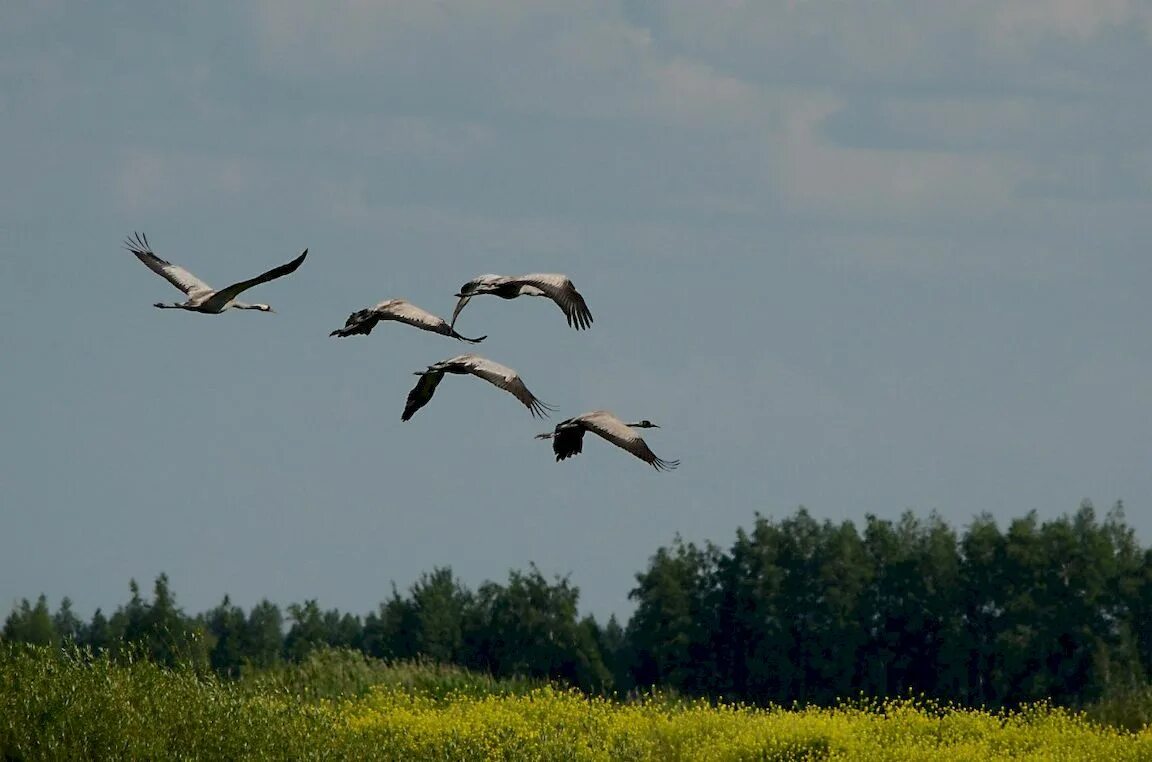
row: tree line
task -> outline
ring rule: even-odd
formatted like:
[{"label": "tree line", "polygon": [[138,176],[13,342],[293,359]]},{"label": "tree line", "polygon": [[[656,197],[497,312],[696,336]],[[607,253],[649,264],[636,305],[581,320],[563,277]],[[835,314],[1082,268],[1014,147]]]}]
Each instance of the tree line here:
[{"label": "tree line", "polygon": [[1033,512],[1002,529],[984,514],[959,533],[936,515],[921,519],[908,512],[895,522],[868,515],[863,523],[818,521],[802,508],[782,521],[757,515],[751,530],[739,529],[729,548],[676,540],[651,556],[630,594],[637,607],[626,625],[578,614],[579,590],[564,577],[548,579],[534,566],[470,590],[446,567],[424,574],[403,594],[397,590],[365,617],[321,608],[314,599],[282,609],[265,600],[245,611],[225,597],[218,607],[190,616],[177,606],[166,574],[157,577],[149,600],[130,582],[130,600],[107,617],[98,609],[88,623],[76,618],[66,597],[53,614],[44,598],[20,601],[3,624],[2,639],[43,644],[72,643],[115,654],[144,653],[163,663],[191,662],[227,676],[305,657],[319,647],[344,647],[385,659],[427,658],[505,677],[534,677],[562,681],[595,693],[657,686],[686,694],[758,703],[831,703],[854,696],[891,697],[911,692],[968,705],[1000,707],[1046,698],[1060,704],[1081,705],[1117,690],[1143,685],[1152,664],[1152,551],[1138,544],[1118,502],[1102,519],[1087,501],[1072,515],[1041,522]]}]

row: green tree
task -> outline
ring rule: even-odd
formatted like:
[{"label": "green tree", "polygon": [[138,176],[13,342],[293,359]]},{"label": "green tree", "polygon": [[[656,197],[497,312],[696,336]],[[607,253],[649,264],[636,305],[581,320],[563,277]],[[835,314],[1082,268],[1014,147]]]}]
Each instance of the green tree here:
[{"label": "green tree", "polygon": [[247,620],[242,609],[232,603],[226,594],[221,603],[204,617],[206,629],[211,637],[212,643],[209,659],[213,670],[219,674],[231,677],[239,676],[242,665],[250,658],[247,652],[250,641],[247,630]]},{"label": "green tree", "polygon": [[959,697],[971,705],[1002,706],[1005,698],[1004,661],[998,642],[999,633],[1005,626],[1004,620],[1007,592],[1004,579],[1006,546],[1005,539],[991,515],[981,514],[975,518],[961,540],[961,565],[958,604],[962,623],[958,643],[952,645],[950,652],[956,659],[958,652],[966,651],[962,658],[965,667]]},{"label": "green tree", "polygon": [[315,599],[308,599],[303,605],[291,603],[288,607],[288,615],[292,623],[286,636],[284,646],[286,657],[293,661],[302,661],[314,650],[327,645],[326,630],[322,613]]},{"label": "green tree", "polygon": [[793,701],[828,703],[854,692],[858,653],[866,638],[857,618],[862,593],[871,578],[871,569],[861,540],[852,523],[815,522],[803,507],[793,516],[778,522],[758,516],[751,535],[740,529],[731,550],[717,559],[716,622],[712,636],[717,674],[726,676],[711,686],[710,693],[728,695],[762,703]]},{"label": "green tree", "polygon": [[18,607],[7,617],[3,630],[3,637],[7,640],[45,646],[58,643],[58,637],[54,627],[45,596],[41,593],[34,606],[26,599],[22,599]]},{"label": "green tree", "polygon": [[911,691],[937,696],[951,696],[955,687],[962,681],[964,662],[951,659],[944,644],[953,642],[961,624],[957,603],[960,568],[958,541],[952,529],[934,515],[925,524],[906,512],[896,524],[870,515],[864,534],[864,545],[873,565],[873,577],[862,597],[861,620],[868,630],[868,641],[861,653],[865,690],[872,695],[889,696]]},{"label": "green tree", "polygon": [[108,651],[113,646],[113,634],[108,620],[104,615],[101,609],[97,608],[90,623],[82,628],[78,643],[98,652]]},{"label": "green tree", "polygon": [[153,601],[147,602],[141,596],[136,580],[130,580],[130,601],[116,611],[109,621],[111,638],[118,654],[133,653],[140,651],[160,663],[171,666],[181,662],[201,668],[208,664],[208,649],[204,631],[196,621],[185,616],[176,603],[166,574],[161,573],[154,582]]},{"label": "green tree", "polygon": [[278,606],[264,599],[254,606],[248,614],[243,652],[247,661],[255,667],[267,667],[279,661],[284,649],[283,616]]},{"label": "green tree", "polygon": [[303,605],[292,604],[287,608],[292,623],[284,642],[285,655],[291,660],[300,661],[318,647],[339,647],[343,648],[360,647],[362,639],[362,626],[358,617],[348,614],[341,615],[338,610],[322,611],[315,599],[309,599]]},{"label": "green tree", "polygon": [[413,658],[417,653],[417,648],[415,632],[417,628],[415,609],[411,601],[402,598],[393,584],[392,595],[388,600],[380,603],[376,612],[369,613],[365,619],[361,647],[366,654],[382,659],[399,658]]},{"label": "green tree", "polygon": [[488,581],[479,588],[470,636],[472,665],[487,669],[497,676],[530,676],[561,680],[588,690],[603,690],[610,686],[611,677],[599,653],[594,636],[577,618],[578,589],[565,578],[558,578],[551,585],[533,564],[528,573],[512,571],[506,587]]},{"label": "green tree", "polygon": [[64,596],[57,611],[53,616],[52,622],[56,635],[61,643],[78,643],[83,629],[83,624],[72,610],[72,602],[68,596]]},{"label": "green tree", "polygon": [[435,568],[431,574],[423,574],[411,589],[411,611],[413,646],[415,652],[441,662],[461,661],[463,656],[465,618],[472,603],[472,594],[455,579],[449,567]]},{"label": "green tree", "polygon": [[634,686],[631,674],[632,668],[632,654],[625,631],[613,613],[603,627],[598,627],[593,619],[587,618],[588,626],[595,636],[596,647],[611,677],[611,684],[617,692],[630,691]]},{"label": "green tree", "polygon": [[710,637],[713,632],[709,590],[713,578],[717,553],[711,546],[701,549],[676,537],[671,550],[661,547],[650,560],[648,569],[636,575],[637,585],[628,596],[638,604],[628,626],[628,637],[634,655],[633,676],[638,686],[664,685],[681,689],[698,690],[702,665],[710,661]]}]

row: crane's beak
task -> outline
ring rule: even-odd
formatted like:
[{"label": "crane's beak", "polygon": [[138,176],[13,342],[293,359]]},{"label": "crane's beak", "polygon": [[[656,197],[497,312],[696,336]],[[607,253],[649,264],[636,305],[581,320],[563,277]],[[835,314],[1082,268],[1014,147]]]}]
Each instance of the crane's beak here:
[{"label": "crane's beak", "polygon": [[655,428],[660,428],[660,426],[656,424],[652,423],[651,426]]},{"label": "crane's beak", "polygon": [[278,314],[277,311],[270,307],[268,308],[268,312],[274,314]]},{"label": "crane's beak", "polygon": [[462,298],[467,295],[461,293],[457,293],[453,295],[458,298]]}]

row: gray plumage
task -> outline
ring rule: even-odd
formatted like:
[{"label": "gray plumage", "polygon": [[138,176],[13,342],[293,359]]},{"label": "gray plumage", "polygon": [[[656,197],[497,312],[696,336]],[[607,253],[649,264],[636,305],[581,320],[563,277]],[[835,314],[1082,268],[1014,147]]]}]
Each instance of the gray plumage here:
[{"label": "gray plumage", "polygon": [[569,325],[579,330],[588,328],[594,320],[585,301],[566,275],[553,273],[539,273],[516,276],[506,276],[490,274],[480,275],[464,284],[456,295],[459,299],[451,318],[450,324],[453,328],[459,314],[474,296],[489,294],[505,299],[512,299],[522,296],[534,296],[547,297],[557,304],[563,312]]},{"label": "gray plumage", "polygon": [[632,454],[661,471],[676,469],[680,460],[666,461],[656,456],[633,428],[659,428],[659,426],[645,419],[636,423],[626,423],[608,411],[597,410],[568,419],[557,424],[552,432],[540,434],[535,438],[551,440],[557,462],[581,454],[584,432],[590,431]]},{"label": "gray plumage", "polygon": [[124,244],[141,262],[187,295],[188,299],[185,303],[155,303],[154,307],[166,309],[181,309],[209,314],[218,314],[228,309],[253,309],[266,312],[275,312],[268,304],[249,304],[236,301],[236,297],[250,288],[295,272],[307,256],[307,249],[298,257],[290,262],[272,269],[253,278],[216,290],[184,268],[160,258],[152,251],[146,237],[136,233],[134,238],[126,239]]},{"label": "gray plumage", "polygon": [[510,393],[526,406],[534,417],[546,417],[553,408],[537,399],[527,388],[515,370],[474,354],[464,354],[430,365],[426,370],[416,372],[421,378],[408,395],[401,421],[407,421],[421,408],[429,402],[445,373],[474,375]]},{"label": "gray plumage", "polygon": [[390,299],[379,303],[373,307],[354,312],[347,319],[344,327],[331,332],[330,336],[348,337],[354,335],[368,335],[381,320],[397,321],[417,328],[471,343],[479,343],[488,337],[484,336],[473,339],[460,335],[444,319],[418,307],[403,299]]}]

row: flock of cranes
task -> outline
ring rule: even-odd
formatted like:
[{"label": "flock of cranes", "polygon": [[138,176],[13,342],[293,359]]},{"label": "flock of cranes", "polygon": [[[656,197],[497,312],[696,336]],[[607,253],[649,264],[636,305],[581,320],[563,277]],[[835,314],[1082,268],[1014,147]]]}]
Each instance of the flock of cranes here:
[{"label": "flock of cranes", "polygon": [[[456,294],[458,301],[449,322],[403,299],[390,299],[350,314],[343,328],[332,331],[329,336],[342,337],[369,335],[380,321],[393,321],[476,345],[488,337],[467,338],[454,329],[459,315],[473,297],[490,294],[507,300],[529,295],[551,299],[562,311],[569,325],[577,330],[590,328],[593,319],[585,300],[566,275],[547,273],[512,276],[485,274],[466,282]],[[295,272],[307,257],[308,250],[290,262],[221,289],[216,290],[184,268],[156,256],[145,235],[137,233],[123,245],[147,267],[187,295],[185,303],[154,303],[154,307],[217,314],[229,309],[251,309],[266,312],[275,312],[268,304],[239,302],[236,298],[249,289]],[[406,422],[431,400],[445,374],[474,375],[513,395],[535,417],[546,417],[556,409],[532,395],[516,370],[471,353],[448,358],[415,372],[420,378],[408,394],[401,419]],[[648,420],[628,424],[606,410],[596,410],[561,421],[549,432],[538,434],[536,439],[550,440],[557,462],[582,453],[584,433],[592,432],[661,471],[675,469],[680,461],[659,459],[634,429],[660,428]]]}]

